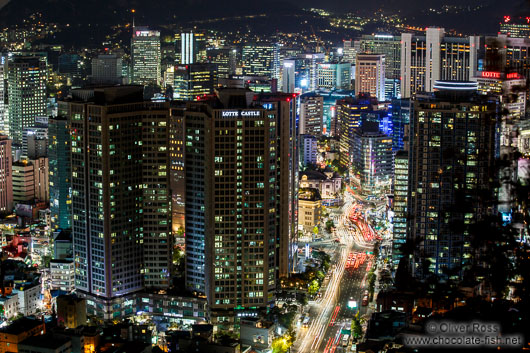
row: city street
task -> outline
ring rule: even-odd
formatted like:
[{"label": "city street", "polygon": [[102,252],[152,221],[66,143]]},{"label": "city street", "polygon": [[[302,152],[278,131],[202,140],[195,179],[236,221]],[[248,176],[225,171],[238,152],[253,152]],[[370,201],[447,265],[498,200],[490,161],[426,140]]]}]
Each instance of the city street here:
[{"label": "city street", "polygon": [[[336,228],[334,236],[338,238],[341,244],[335,253],[329,283],[322,290],[322,296],[318,300],[309,303],[308,315],[311,320],[308,328],[300,327],[297,339],[292,348],[292,352],[323,352],[327,353],[343,351],[343,345],[348,343],[344,338],[342,330],[351,330],[351,319],[357,310],[361,310],[361,315],[366,314],[367,306],[362,306],[362,300],[366,285],[366,277],[374,261],[373,255],[367,254],[373,250],[373,236],[371,230],[360,216],[353,224],[351,221],[352,217],[361,211],[361,207],[350,194],[345,194],[345,203],[337,213],[332,215]],[[356,308],[348,308],[348,302],[355,303]]]}]

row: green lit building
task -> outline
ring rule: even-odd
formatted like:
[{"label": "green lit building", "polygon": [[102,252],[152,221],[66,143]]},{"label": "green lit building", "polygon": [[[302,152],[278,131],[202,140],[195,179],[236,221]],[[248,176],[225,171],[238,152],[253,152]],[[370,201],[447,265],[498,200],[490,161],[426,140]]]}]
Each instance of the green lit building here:
[{"label": "green lit building", "polygon": [[70,150],[71,146],[69,126],[66,115],[48,119],[48,136],[49,140],[48,147],[49,169],[50,201],[51,221],[53,230],[59,229],[67,229],[71,228],[72,215],[71,206],[71,173]]}]

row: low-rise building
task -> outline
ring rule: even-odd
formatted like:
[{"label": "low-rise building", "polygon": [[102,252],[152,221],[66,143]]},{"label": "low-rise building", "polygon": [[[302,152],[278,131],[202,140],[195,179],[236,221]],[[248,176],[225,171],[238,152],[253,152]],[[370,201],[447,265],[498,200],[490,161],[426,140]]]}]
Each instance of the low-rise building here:
[{"label": "low-rise building", "polygon": [[0,297],[0,317],[7,319],[11,319],[17,315],[19,311],[19,307],[18,296],[17,294],[9,294],[11,295],[7,295]]},{"label": "low-rise building", "polygon": [[28,338],[18,344],[18,353],[33,353],[37,352],[42,353],[72,353],[72,344],[71,340],[67,337],[63,336],[58,336],[48,334],[44,335],[33,336]]},{"label": "low-rise building", "polygon": [[58,325],[74,329],[81,325],[85,325],[87,321],[86,306],[86,300],[82,298],[79,298],[73,295],[62,295],[57,298],[56,302],[57,308],[57,319]]},{"label": "low-rise building", "polygon": [[342,180],[338,173],[334,172],[328,173],[328,171],[323,172],[310,170],[305,171],[300,173],[300,180],[299,184],[300,188],[314,188],[319,190],[322,199],[335,199],[340,191],[342,186]]},{"label": "low-rise building", "polygon": [[272,322],[268,322],[255,318],[247,318],[241,319],[240,326],[240,337],[242,345],[248,345],[255,349],[266,349],[271,346],[274,335],[274,330],[275,326]]},{"label": "low-rise building", "polygon": [[75,266],[73,260],[59,259],[55,259],[50,261],[51,290],[61,290],[69,293],[73,291],[75,287]]},{"label": "low-rise building", "polygon": [[316,225],[317,227],[320,222],[321,214],[321,198],[318,189],[314,188],[299,188],[299,194],[298,213],[299,223],[303,228],[303,230],[307,232],[311,232]]},{"label": "low-rise building", "polygon": [[32,315],[36,313],[39,308],[41,301],[41,286],[40,282],[15,282],[13,290],[13,293],[17,294],[18,298],[18,308],[19,312],[26,316]]},{"label": "low-rise building", "polygon": [[9,325],[0,329],[0,353],[11,352],[17,352],[19,343],[32,336],[44,334],[45,332],[45,326],[44,322],[37,319],[31,319],[23,317],[15,321]]}]

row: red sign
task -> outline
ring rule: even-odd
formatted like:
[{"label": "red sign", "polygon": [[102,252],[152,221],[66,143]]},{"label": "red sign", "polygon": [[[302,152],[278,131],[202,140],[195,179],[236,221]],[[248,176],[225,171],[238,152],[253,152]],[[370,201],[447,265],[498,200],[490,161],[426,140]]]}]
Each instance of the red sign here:
[{"label": "red sign", "polygon": [[500,72],[484,71],[481,72],[481,77],[486,78],[500,78]]},{"label": "red sign", "polygon": [[517,79],[522,78],[520,74],[519,76],[519,73],[510,73],[506,75],[506,78],[509,79]]},{"label": "red sign", "polygon": [[510,22],[511,18],[510,16],[504,16],[504,22],[506,23]]}]

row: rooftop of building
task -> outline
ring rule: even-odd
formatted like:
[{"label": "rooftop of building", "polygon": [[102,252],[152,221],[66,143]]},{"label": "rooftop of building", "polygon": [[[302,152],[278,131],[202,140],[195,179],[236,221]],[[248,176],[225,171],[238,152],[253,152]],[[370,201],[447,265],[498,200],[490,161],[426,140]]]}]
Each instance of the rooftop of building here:
[{"label": "rooftop of building", "polygon": [[313,170],[306,170],[299,173],[300,175],[299,174],[300,181],[304,175],[305,176],[306,176],[308,180],[326,180],[327,178],[327,176],[323,173],[319,171]]},{"label": "rooftop of building", "polygon": [[300,188],[299,191],[299,200],[312,201],[317,201],[321,200],[321,196],[317,188]]},{"label": "rooftop of building", "polygon": [[58,336],[50,334],[46,334],[44,335],[32,336],[19,343],[19,350],[22,346],[26,347],[30,347],[33,349],[38,349],[40,348],[56,350],[67,344],[71,340],[67,337],[63,336]]},{"label": "rooftop of building", "polygon": [[0,333],[16,335],[26,332],[44,324],[42,321],[36,319],[32,319],[25,317],[23,317],[13,322],[8,326],[0,328]]}]

